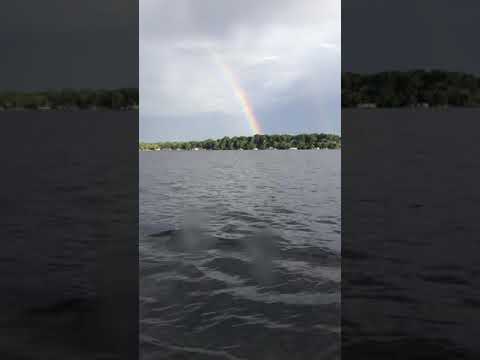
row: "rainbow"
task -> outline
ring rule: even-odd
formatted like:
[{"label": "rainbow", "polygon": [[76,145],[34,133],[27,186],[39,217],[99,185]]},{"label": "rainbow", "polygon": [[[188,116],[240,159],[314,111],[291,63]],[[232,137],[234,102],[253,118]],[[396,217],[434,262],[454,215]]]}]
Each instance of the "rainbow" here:
[{"label": "rainbow", "polygon": [[262,134],[263,132],[259,122],[254,112],[250,101],[245,91],[241,86],[239,82],[231,68],[223,61],[220,58],[214,51],[210,51],[215,63],[219,66],[231,85],[235,95],[239,101],[243,110],[253,135],[258,134]]}]

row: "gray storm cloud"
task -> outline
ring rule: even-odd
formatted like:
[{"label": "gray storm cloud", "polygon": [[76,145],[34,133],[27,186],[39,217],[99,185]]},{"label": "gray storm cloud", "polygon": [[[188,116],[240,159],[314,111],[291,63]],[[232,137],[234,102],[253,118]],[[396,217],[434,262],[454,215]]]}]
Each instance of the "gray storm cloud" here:
[{"label": "gray storm cloud", "polygon": [[[278,0],[256,1],[184,0],[176,1],[140,0],[140,54],[141,138],[146,136],[146,130],[165,134],[168,127],[169,138],[183,137],[186,126],[179,123],[195,117],[204,117],[203,126],[212,129],[211,136],[249,134],[241,105],[233,92],[232,85],[211,58],[212,49],[231,68],[239,84],[249,96],[255,111],[265,129],[270,133],[283,130],[287,121],[297,121],[299,133],[306,125],[299,119],[266,116],[280,106],[289,106],[293,114],[297,105],[308,103],[312,105],[311,119],[305,119],[311,129],[314,122],[313,116],[317,111],[317,130],[339,128],[339,111],[335,110],[340,94],[340,3],[335,0],[319,0],[297,1]],[[225,122],[209,122],[207,114],[225,115]],[[297,104],[293,99],[302,99]]]}]

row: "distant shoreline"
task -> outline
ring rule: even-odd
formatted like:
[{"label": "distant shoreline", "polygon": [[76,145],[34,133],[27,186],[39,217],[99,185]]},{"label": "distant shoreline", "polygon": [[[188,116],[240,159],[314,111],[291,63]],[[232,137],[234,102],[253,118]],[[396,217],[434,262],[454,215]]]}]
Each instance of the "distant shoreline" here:
[{"label": "distant shoreline", "polygon": [[178,149],[159,149],[155,150],[143,149],[139,149],[139,152],[170,152],[174,151],[185,152],[199,152],[222,151],[276,151],[290,151],[294,150],[299,151],[306,151],[335,150],[339,150],[342,148],[340,147],[332,149],[328,148],[301,149],[274,149],[276,148],[270,149],[215,149],[217,150],[210,149],[212,150],[202,149],[195,150],[191,149],[190,150]]},{"label": "distant shoreline", "polygon": [[474,108],[480,108],[480,77],[472,74],[439,70],[424,70],[419,69],[407,71],[388,71],[370,74],[364,74],[348,72],[342,73],[341,86],[341,108],[359,108],[363,109],[388,108],[405,108],[436,109],[465,107]]},{"label": "distant shoreline", "polygon": [[95,90],[89,89],[73,90],[69,89],[59,90],[53,90],[34,92],[24,92],[6,91],[0,92],[0,111],[18,112],[25,111],[96,111],[139,111],[139,91],[135,88],[121,88],[119,89],[99,89]]},{"label": "distant shoreline", "polygon": [[306,134],[290,135],[286,134],[276,135],[263,135],[228,137],[224,137],[216,140],[210,139],[199,141],[169,142],[163,142],[149,143],[139,142],[139,151],[213,151],[236,150],[308,150],[337,149],[341,149],[341,138],[339,135],[319,133],[321,134],[313,133],[315,134]]}]

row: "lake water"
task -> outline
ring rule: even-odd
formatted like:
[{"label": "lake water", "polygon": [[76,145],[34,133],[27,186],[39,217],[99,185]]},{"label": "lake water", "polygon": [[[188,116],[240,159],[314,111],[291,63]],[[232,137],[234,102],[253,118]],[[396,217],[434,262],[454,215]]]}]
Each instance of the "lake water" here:
[{"label": "lake water", "polygon": [[480,264],[478,260],[480,252],[478,210],[480,202],[480,148],[477,143],[480,127],[478,109],[450,109],[347,109],[342,111],[342,260],[342,359],[480,359],[480,351],[477,330],[480,319]]},{"label": "lake water", "polygon": [[140,152],[140,174],[140,335],[141,355],[143,359],[340,359],[340,305],[341,259],[340,166],[341,152],[337,150],[313,151],[258,151]]},{"label": "lake water", "polygon": [[2,242],[0,258],[0,359],[74,360],[95,359],[138,359],[138,193],[138,112],[51,112],[19,111],[1,113],[3,130],[0,134],[0,162],[3,166],[0,181],[0,238]]}]

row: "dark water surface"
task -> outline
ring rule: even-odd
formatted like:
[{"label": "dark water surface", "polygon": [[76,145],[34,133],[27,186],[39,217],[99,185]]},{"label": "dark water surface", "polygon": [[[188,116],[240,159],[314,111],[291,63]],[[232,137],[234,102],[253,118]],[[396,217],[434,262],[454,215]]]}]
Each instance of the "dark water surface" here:
[{"label": "dark water surface", "polygon": [[3,129],[0,135],[0,162],[3,166],[0,181],[0,307],[0,359],[10,360],[119,359],[135,359],[138,355],[137,331],[138,327],[138,150],[137,139],[139,114],[127,112],[19,112],[0,113]]},{"label": "dark water surface", "polygon": [[480,110],[474,109],[378,109],[369,111],[353,110],[342,111],[342,260],[342,356],[343,360],[404,359],[480,359],[480,344],[477,331],[480,323],[480,223],[478,219],[480,200],[480,149],[478,142]]},{"label": "dark water surface", "polygon": [[340,283],[341,279],[340,204],[340,150],[314,151],[229,151],[207,152],[140,152],[140,310],[141,354],[144,359],[340,359]]}]

